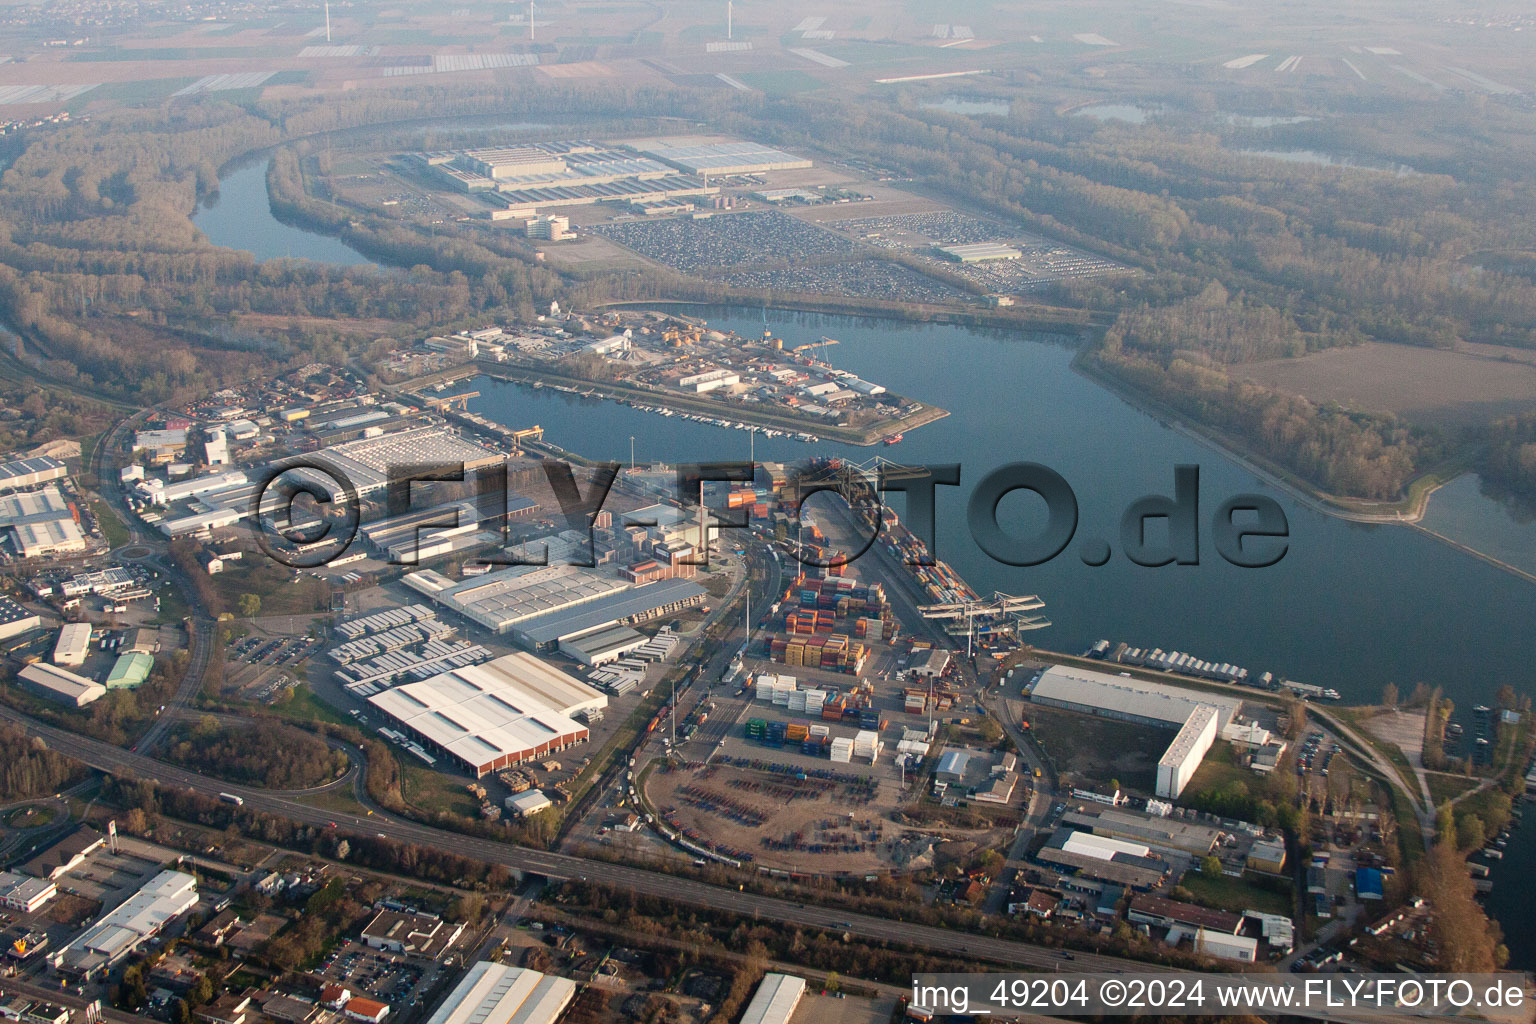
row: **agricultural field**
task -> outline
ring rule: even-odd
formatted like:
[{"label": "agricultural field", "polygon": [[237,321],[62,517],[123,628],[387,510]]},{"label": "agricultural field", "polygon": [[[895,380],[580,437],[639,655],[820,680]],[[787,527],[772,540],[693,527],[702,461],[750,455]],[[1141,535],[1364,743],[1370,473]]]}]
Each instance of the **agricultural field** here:
[{"label": "agricultural field", "polygon": [[1372,342],[1353,347],[1313,353],[1298,358],[1257,361],[1231,368],[1232,375],[1305,397],[1316,403],[1332,402],[1363,411],[1392,413],[1420,425],[1447,428],[1474,426],[1536,408],[1536,366],[1530,362],[1530,353],[1488,345],[1466,346],[1453,351]]}]

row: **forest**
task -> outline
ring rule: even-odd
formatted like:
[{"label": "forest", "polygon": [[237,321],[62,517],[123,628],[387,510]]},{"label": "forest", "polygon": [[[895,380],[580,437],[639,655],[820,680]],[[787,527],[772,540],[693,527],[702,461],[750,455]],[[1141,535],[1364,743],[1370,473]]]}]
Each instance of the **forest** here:
[{"label": "forest", "polygon": [[56,793],[85,777],[87,772],[83,765],[47,747],[42,741],[29,736],[18,727],[0,723],[0,801],[18,800]]},{"label": "forest", "polygon": [[317,787],[338,779],[347,769],[350,761],[344,751],[332,749],[322,738],[296,728],[266,719],[227,725],[209,714],[192,721],[177,724],[168,738],[164,757],[176,764],[238,784],[253,785],[279,790],[293,790]]}]

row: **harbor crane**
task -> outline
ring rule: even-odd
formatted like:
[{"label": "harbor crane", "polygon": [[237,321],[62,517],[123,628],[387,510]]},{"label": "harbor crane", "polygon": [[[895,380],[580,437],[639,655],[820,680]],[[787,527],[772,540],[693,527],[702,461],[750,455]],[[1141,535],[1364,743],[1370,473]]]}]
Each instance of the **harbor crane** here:
[{"label": "harbor crane", "polygon": [[1020,631],[1040,629],[1052,625],[1045,617],[1028,614],[1045,608],[1045,603],[1036,595],[1023,596],[994,592],[991,597],[968,601],[922,605],[917,608],[924,619],[945,621],[951,635],[957,635],[962,621],[967,642],[967,658],[972,658],[975,636],[982,634],[1016,633]]}]

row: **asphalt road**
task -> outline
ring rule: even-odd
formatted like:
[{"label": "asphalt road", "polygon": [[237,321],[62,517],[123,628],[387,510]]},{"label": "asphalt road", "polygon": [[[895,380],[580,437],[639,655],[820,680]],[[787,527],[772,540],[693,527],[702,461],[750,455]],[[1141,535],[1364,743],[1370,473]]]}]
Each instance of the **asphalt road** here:
[{"label": "asphalt road", "polygon": [[404,843],[444,849],[555,881],[581,879],[669,900],[728,911],[757,919],[844,932],[861,938],[898,943],[1005,965],[1073,971],[1123,972],[1139,969],[1135,961],[1078,952],[1069,960],[1058,951],[1017,942],[814,906],[780,898],[739,891],[649,870],[525,848],[459,834],[399,819],[377,808],[368,816],[342,814],[313,807],[287,796],[224,782],[41,723],[2,707],[0,718],[19,724],[53,748],[100,770],[129,775],[214,796],[224,791],[243,797],[245,807],[322,828],[332,826],[361,834],[373,833]]}]

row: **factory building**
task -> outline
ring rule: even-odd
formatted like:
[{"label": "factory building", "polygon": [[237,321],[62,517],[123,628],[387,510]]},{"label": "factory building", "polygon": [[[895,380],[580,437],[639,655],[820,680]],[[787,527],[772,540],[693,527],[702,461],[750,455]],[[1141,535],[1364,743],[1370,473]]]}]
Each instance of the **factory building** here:
[{"label": "factory building", "polygon": [[145,500],[158,505],[169,505],[203,495],[232,489],[248,483],[244,471],[232,470],[173,483],[167,483],[158,479],[142,480],[134,488]]},{"label": "factory building", "polygon": [[1062,825],[1092,832],[1097,835],[1123,839],[1159,848],[1178,850],[1200,857],[1211,854],[1223,834],[1221,829],[1200,822],[1170,817],[1162,817],[1126,808],[1098,807],[1085,807],[1067,811],[1061,818]]},{"label": "factory building", "polygon": [[196,880],[192,875],[175,871],[161,871],[131,897],[55,954],[52,959],[53,966],[64,974],[87,980],[104,973],[130,955],[167,924],[197,904]]},{"label": "factory building", "polygon": [[553,753],[587,739],[588,729],[570,716],[603,710],[608,702],[605,695],[526,654],[518,653],[482,665],[459,668],[418,683],[405,684],[369,697],[368,701],[428,748],[441,752],[477,777]]},{"label": "factory building", "polygon": [[41,626],[41,619],[38,614],[27,609],[8,598],[0,596],[0,639],[8,638]]},{"label": "factory building", "polygon": [[482,961],[472,965],[428,1020],[427,1024],[519,1024],[553,1024],[574,998],[577,986],[571,980],[527,969]]},{"label": "factory building", "polygon": [[66,623],[61,627],[59,636],[53,649],[52,660],[56,666],[77,667],[84,665],[92,636],[92,626],[88,623]]},{"label": "factory building", "polygon": [[0,530],[4,530],[17,556],[24,558],[79,551],[86,547],[86,540],[75,518],[74,510],[56,487],[50,486],[41,490],[8,495],[0,498]]},{"label": "factory building", "polygon": [[406,585],[498,635],[510,632],[516,624],[539,616],[572,608],[627,589],[628,583],[568,564],[542,566],[515,566],[457,583],[429,570],[409,574],[404,579]]},{"label": "factory building", "polygon": [[[352,440],[328,446],[315,456],[341,470],[363,498],[378,495],[386,490],[391,472],[398,474],[413,467],[450,465],[456,467],[462,464],[466,473],[505,462],[505,457],[464,439],[441,426],[424,426]],[[329,490],[335,490],[335,481],[322,473],[315,473],[313,478]]]},{"label": "factory building", "polygon": [[580,637],[560,642],[557,647],[561,653],[588,667],[597,667],[618,659],[650,642],[650,638],[627,626],[614,626]]},{"label": "factory building", "polygon": [[170,539],[207,534],[214,529],[235,525],[244,517],[238,509],[231,508],[221,510],[197,513],[191,515],[161,521],[157,526],[161,533]]},{"label": "factory building", "polygon": [[635,625],[661,617],[675,614],[702,603],[707,596],[707,590],[688,579],[672,578],[612,593],[582,605],[529,618],[512,627],[508,631],[515,641],[534,651],[550,651],[559,645],[617,625]]},{"label": "factory building", "polygon": [[455,165],[468,172],[497,180],[520,178],[564,175],[567,171],[567,163],[563,158],[532,147],[499,147],[464,151],[452,161]]},{"label": "factory building", "polygon": [[1175,726],[1178,731],[1159,761],[1156,795],[1170,799],[1177,798],[1222,730],[1228,726],[1241,708],[1240,699],[1077,668],[1053,666],[1045,671],[1029,692],[1030,699],[1044,705],[1159,727]]},{"label": "factory building", "polygon": [[25,666],[17,673],[17,682],[27,691],[37,696],[76,708],[83,707],[105,695],[107,691],[102,685],[57,666],[39,662]]},{"label": "factory building", "polygon": [[737,385],[740,381],[739,374],[726,370],[717,368],[696,374],[680,377],[677,383],[681,390],[703,393]]},{"label": "factory building", "polygon": [[20,558],[31,558],[82,551],[86,546],[86,540],[77,523],[71,517],[18,524],[9,528],[10,542]]},{"label": "factory building", "polygon": [[1170,869],[1169,863],[1155,856],[1146,845],[1100,836],[1063,826],[1057,829],[1036,856],[1039,861],[1064,871],[1086,878],[1142,890],[1155,888],[1163,883]]},{"label": "factory building", "polygon": [[106,690],[127,689],[135,689],[148,678],[154,666],[154,660],[151,654],[139,652],[127,652],[117,658],[105,681]]},{"label": "factory building", "polygon": [[952,261],[966,264],[1002,260],[1017,260],[1022,258],[1022,252],[1014,247],[998,243],[984,242],[960,244],[939,247],[938,252],[946,258]]},{"label": "factory building", "polygon": [[654,158],[689,174],[706,175],[754,174],[778,170],[811,168],[813,161],[780,150],[747,141],[695,136],[677,136],[630,141],[627,145],[635,151]]},{"label": "factory building", "polygon": [[10,909],[30,913],[34,912],[57,894],[56,884],[52,879],[35,878],[8,871],[0,872],[0,906]]},{"label": "factory building", "polygon": [[68,474],[64,463],[49,456],[37,456],[0,463],[0,492],[33,488],[42,484],[62,479]]},{"label": "factory building", "polygon": [[1155,795],[1167,799],[1176,799],[1193,776],[1217,736],[1217,710],[1209,705],[1201,705],[1194,710],[1160,758],[1157,771]]},{"label": "factory building", "polygon": [[741,1018],[741,1024],[789,1024],[805,990],[805,981],[798,977],[777,973],[767,973],[763,977],[755,994]]}]

